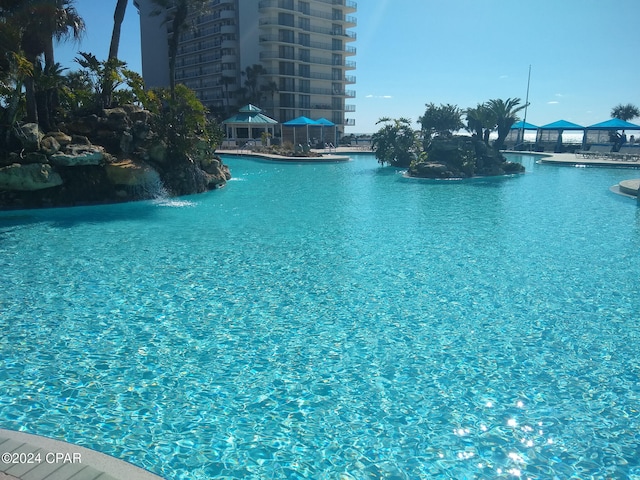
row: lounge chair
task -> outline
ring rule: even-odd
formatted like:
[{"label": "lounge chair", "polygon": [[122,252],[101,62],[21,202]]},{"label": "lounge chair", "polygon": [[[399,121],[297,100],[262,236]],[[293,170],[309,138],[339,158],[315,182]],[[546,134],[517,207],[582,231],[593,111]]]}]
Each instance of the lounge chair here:
[{"label": "lounge chair", "polygon": [[614,146],[610,144],[592,144],[588,150],[578,150],[575,152],[576,156],[580,155],[584,158],[604,158],[610,155]]},{"label": "lounge chair", "polygon": [[624,145],[620,147],[619,151],[611,155],[615,158],[625,161],[640,161],[640,145]]}]

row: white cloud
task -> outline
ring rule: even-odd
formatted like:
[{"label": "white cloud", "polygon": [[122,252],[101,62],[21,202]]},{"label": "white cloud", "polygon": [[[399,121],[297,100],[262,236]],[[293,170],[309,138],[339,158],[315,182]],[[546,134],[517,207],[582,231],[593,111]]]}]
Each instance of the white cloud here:
[{"label": "white cloud", "polygon": [[394,97],[390,95],[374,95],[370,94],[365,96],[365,98],[369,98],[386,99],[390,99]]},{"label": "white cloud", "polygon": [[550,101],[546,103],[550,105],[556,104],[558,104],[561,102],[555,101]]}]

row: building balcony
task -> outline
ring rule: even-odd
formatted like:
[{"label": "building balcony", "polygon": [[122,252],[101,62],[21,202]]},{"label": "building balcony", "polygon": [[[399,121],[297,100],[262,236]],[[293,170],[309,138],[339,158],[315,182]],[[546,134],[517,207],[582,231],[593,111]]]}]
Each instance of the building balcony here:
[{"label": "building balcony", "polygon": [[311,88],[309,92],[304,93],[310,93],[315,95],[319,95],[336,97],[340,97],[355,98],[356,96],[356,92],[352,90],[345,90],[338,88]]},{"label": "building balcony", "polygon": [[283,10],[294,11],[294,2],[291,0],[260,0],[258,4],[259,9],[274,8]]},{"label": "building balcony", "polygon": [[355,112],[356,110],[356,106],[354,105],[346,104],[345,107],[344,111],[347,112]]},{"label": "building balcony", "polygon": [[324,80],[328,80],[334,82],[343,82],[347,84],[356,84],[356,77],[348,75],[340,75],[340,76],[328,73],[312,72],[308,75],[300,76],[302,77],[312,79]]},{"label": "building balcony", "polygon": [[220,12],[219,18],[220,20],[231,19],[235,19],[237,13],[233,10],[226,9],[221,11]]},{"label": "building balcony", "polygon": [[304,43],[300,43],[294,38],[284,39],[278,34],[263,34],[259,36],[260,43],[272,43],[286,45],[296,45],[301,48],[305,48],[325,51],[328,52],[341,52],[347,54],[355,54],[355,47],[345,47],[341,49],[334,49],[331,42],[325,42],[311,41]]},{"label": "building balcony", "polygon": [[345,119],[344,124],[346,126],[355,126],[356,124],[355,119]]},{"label": "building balcony", "polygon": [[356,12],[357,8],[357,2],[350,0],[317,0],[322,3],[333,6],[341,6],[350,13]]},{"label": "building balcony", "polygon": [[335,37],[343,37],[343,40],[348,42],[355,41],[358,35],[354,32],[345,30],[344,28],[334,29],[336,28],[327,28],[311,25],[307,27],[303,27],[299,25],[282,25],[276,16],[266,16],[259,19],[259,26],[265,30],[270,30],[276,27],[286,27],[295,30],[304,32],[313,33]]},{"label": "building balcony", "polygon": [[223,34],[236,34],[236,26],[234,25],[222,25],[220,28],[220,33]]}]

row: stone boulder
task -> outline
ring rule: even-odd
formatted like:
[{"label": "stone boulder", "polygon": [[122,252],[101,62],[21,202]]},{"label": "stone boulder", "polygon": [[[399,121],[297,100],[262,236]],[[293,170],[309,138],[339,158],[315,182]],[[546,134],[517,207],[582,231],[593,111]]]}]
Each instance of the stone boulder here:
[{"label": "stone boulder", "polygon": [[116,132],[121,132],[127,130],[130,126],[131,121],[125,109],[118,107],[119,108],[105,109],[103,111],[103,117],[100,118],[100,122],[101,127]]},{"label": "stone boulder", "polygon": [[59,142],[52,136],[46,136],[41,140],[40,150],[46,154],[51,155],[56,153],[60,150],[61,146]]},{"label": "stone boulder", "polygon": [[136,161],[129,159],[128,159],[105,165],[106,174],[109,181],[115,185],[131,187],[141,187],[145,188],[150,185],[160,183],[160,178],[158,172],[149,165],[142,161]]},{"label": "stone boulder", "polygon": [[69,144],[65,150],[65,153],[61,152],[54,154],[49,157],[50,161],[53,165],[69,167],[70,166],[76,166],[99,165],[104,163],[105,157],[104,147],[98,146],[91,146],[76,144]]},{"label": "stone boulder", "polygon": [[66,130],[73,135],[83,135],[85,136],[90,135],[94,132],[98,125],[99,121],[97,115],[93,114],[88,116],[80,118],[75,119],[64,127]]},{"label": "stone boulder", "polygon": [[15,162],[13,163],[30,164],[34,164],[49,163],[47,155],[43,153],[37,152],[30,152],[23,155],[19,162]]},{"label": "stone boulder", "polygon": [[62,147],[63,147],[71,143],[72,143],[72,137],[60,131],[51,131],[53,132],[48,132],[45,137],[45,138],[50,137],[56,140],[57,143]]},{"label": "stone boulder", "polygon": [[36,123],[27,123],[18,127],[16,134],[24,150],[28,152],[38,151],[40,148],[40,143],[44,136],[44,134]]},{"label": "stone boulder", "polygon": [[0,168],[0,190],[35,191],[54,187],[62,185],[63,181],[60,175],[48,164],[39,164],[35,163],[26,165],[14,164],[6,167]]},{"label": "stone boulder", "polygon": [[450,178],[454,175],[446,165],[441,163],[436,163],[422,162],[424,163],[419,163],[412,167],[410,171],[410,175],[423,178]]},{"label": "stone boulder", "polygon": [[168,154],[168,149],[167,145],[164,141],[160,140],[160,141],[155,142],[148,148],[147,153],[149,159],[154,162],[162,164],[166,162]]}]

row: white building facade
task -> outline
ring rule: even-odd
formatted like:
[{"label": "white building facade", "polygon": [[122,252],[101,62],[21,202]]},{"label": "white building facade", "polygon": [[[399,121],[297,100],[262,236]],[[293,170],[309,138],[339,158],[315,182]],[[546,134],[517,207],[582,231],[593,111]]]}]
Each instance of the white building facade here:
[{"label": "white building facade", "polygon": [[[265,113],[282,123],[302,115],[314,119],[325,118],[336,124],[342,133],[345,126],[355,124],[347,115],[356,108],[347,102],[355,97],[353,77],[356,34],[350,29],[355,28],[357,5],[353,0],[211,0],[204,14],[189,19],[179,41],[175,74],[176,82],[184,84],[196,92],[201,101],[211,109],[231,111],[247,103],[257,104]],[[164,14],[150,15],[157,6],[150,0],[134,0],[140,14],[143,76],[147,87],[169,86],[168,40],[171,26]],[[253,68],[256,64],[262,67],[256,83],[247,82],[247,67]]]}]

